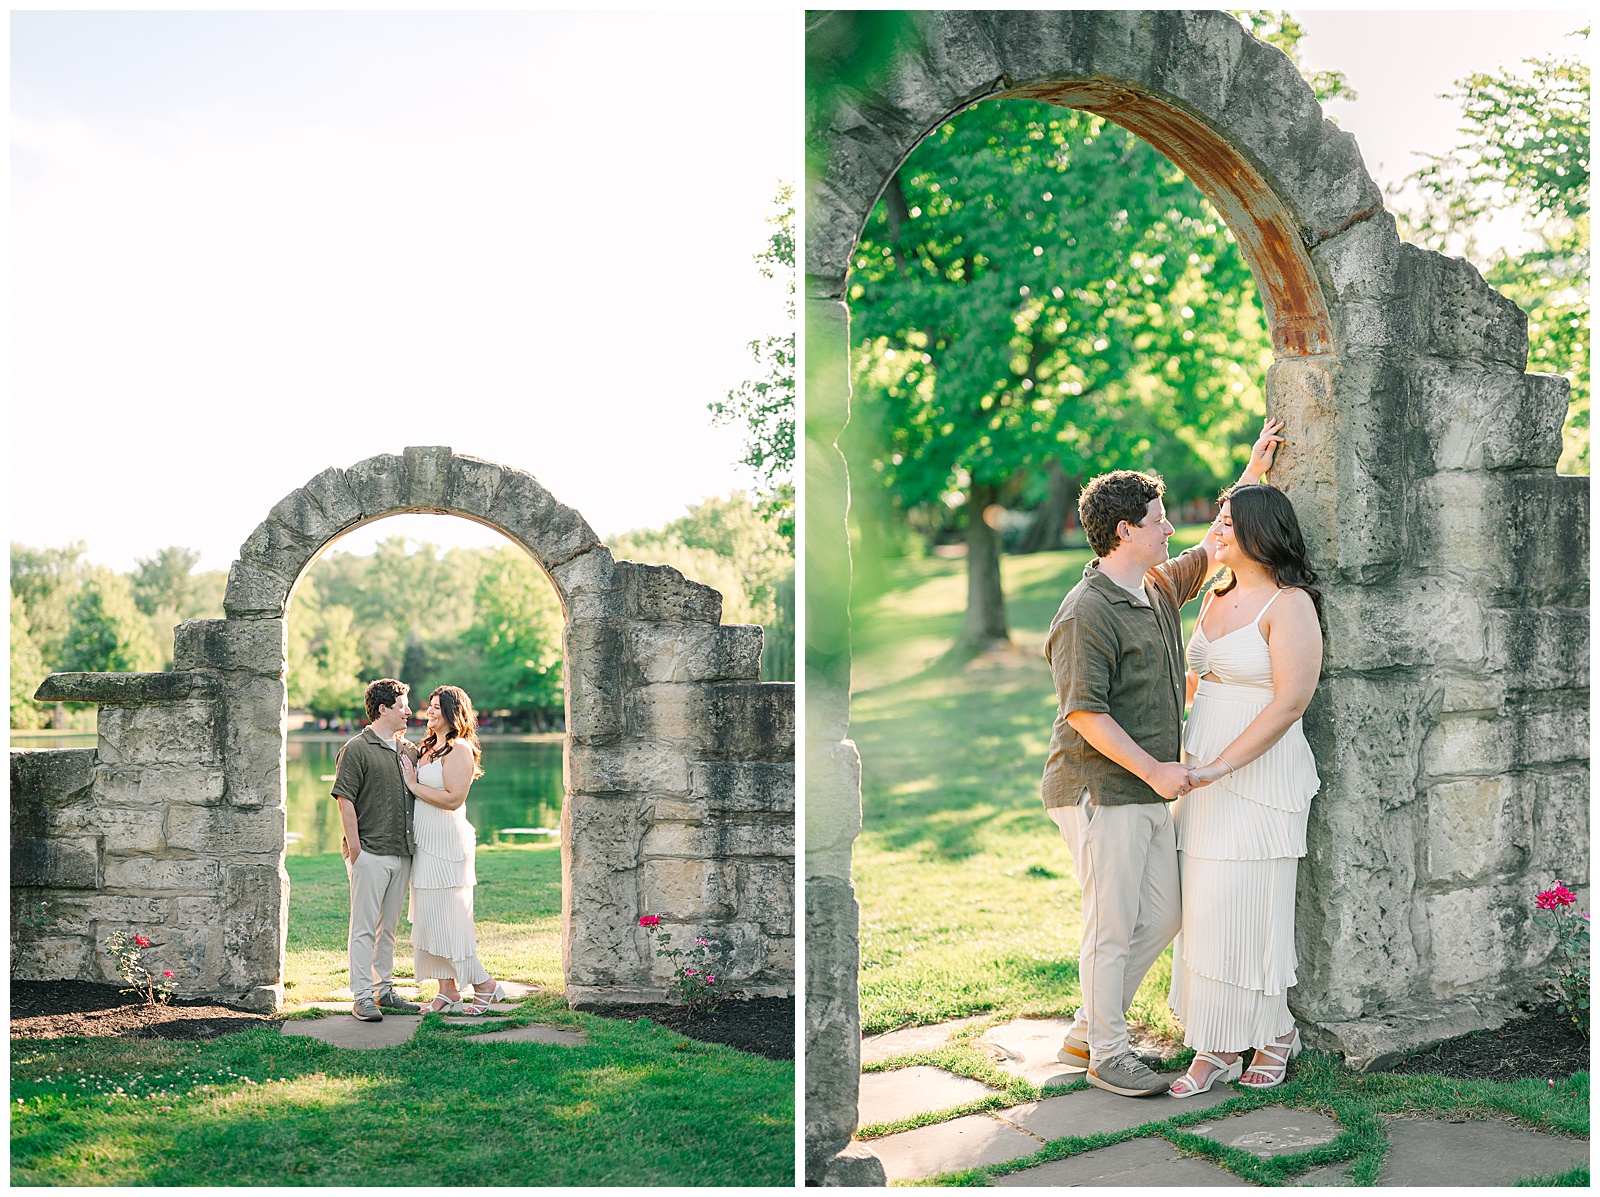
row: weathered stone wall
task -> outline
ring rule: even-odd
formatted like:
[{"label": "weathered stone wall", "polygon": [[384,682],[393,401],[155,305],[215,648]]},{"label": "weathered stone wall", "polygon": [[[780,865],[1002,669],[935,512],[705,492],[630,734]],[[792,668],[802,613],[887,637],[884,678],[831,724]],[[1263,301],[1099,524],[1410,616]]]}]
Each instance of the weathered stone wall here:
[{"label": "weathered stone wall", "polygon": [[[848,407],[846,276],[861,228],[888,180],[921,138],[964,107],[987,98],[1030,97],[1097,112],[1141,135],[1179,164],[1230,223],[1260,288],[1277,359],[1267,378],[1268,413],[1288,420],[1290,440],[1272,477],[1293,499],[1326,591],[1325,675],[1305,721],[1322,777],[1297,904],[1299,983],[1290,1000],[1313,1038],[1359,1064],[1503,1018],[1508,1000],[1531,992],[1552,946],[1531,921],[1532,894],[1559,875],[1587,898],[1588,479],[1556,477],[1566,382],[1526,372],[1526,318],[1464,263],[1402,245],[1351,137],[1328,122],[1290,61],[1218,11],[918,12],[906,54],[866,75],[825,13],[807,20],[844,58],[808,64],[808,86],[837,82],[838,107],[810,114],[807,220],[808,408],[822,395],[828,418],[808,421],[808,855],[807,1178],[821,1182],[854,1125],[857,937],[847,858],[861,818],[848,735],[847,553],[843,532],[848,483],[835,443]],[[809,718],[821,698],[828,718]]]},{"label": "weathered stone wall", "polygon": [[93,941],[136,917],[162,919],[151,959],[182,951],[181,989],[269,1006],[280,1003],[288,895],[284,851],[285,615],[294,584],[330,542],[356,526],[402,511],[458,514],[496,528],[527,550],[549,575],[563,604],[567,743],[563,817],[563,966],[569,1002],[662,1000],[671,976],[637,921],[656,913],[677,942],[704,935],[726,954],[725,977],[753,997],[795,992],[794,685],[759,682],[762,629],[721,625],[721,595],[666,567],[614,560],[580,515],[555,501],[530,474],[429,446],[324,472],[280,502],[246,542],[230,572],[223,620],[188,620],[176,630],[173,675],[52,675],[38,697],[100,702],[100,747],[94,752],[13,754],[14,907],[50,900],[95,914],[32,937],[16,974],[25,977],[104,977]]}]

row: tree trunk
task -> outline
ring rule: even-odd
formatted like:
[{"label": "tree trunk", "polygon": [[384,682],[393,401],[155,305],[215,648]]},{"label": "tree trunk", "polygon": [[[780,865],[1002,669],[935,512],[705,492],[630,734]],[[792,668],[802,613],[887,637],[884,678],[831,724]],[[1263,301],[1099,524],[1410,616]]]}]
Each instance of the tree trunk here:
[{"label": "tree trunk", "polygon": [[968,598],[962,638],[965,646],[979,651],[1009,644],[1000,571],[1000,535],[984,521],[984,512],[998,498],[998,488],[992,485],[973,484],[970,488],[967,503],[967,556]]},{"label": "tree trunk", "polygon": [[1064,531],[1066,522],[1078,489],[1073,478],[1065,473],[1058,460],[1052,459],[1049,464],[1048,495],[1046,501],[1037,510],[1018,551],[1024,553],[1062,550],[1065,546]]}]

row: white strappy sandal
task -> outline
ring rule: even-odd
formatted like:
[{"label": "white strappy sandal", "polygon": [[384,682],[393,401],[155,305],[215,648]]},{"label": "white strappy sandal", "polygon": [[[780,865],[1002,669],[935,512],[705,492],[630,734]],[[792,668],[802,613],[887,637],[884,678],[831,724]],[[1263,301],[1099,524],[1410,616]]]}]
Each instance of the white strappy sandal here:
[{"label": "white strappy sandal", "polygon": [[[1237,1080],[1242,1072],[1242,1056],[1237,1056],[1230,1063],[1208,1052],[1197,1051],[1195,1060],[1204,1060],[1214,1066],[1203,1085],[1199,1085],[1188,1071],[1174,1081],[1167,1094],[1176,1099],[1190,1098],[1207,1092],[1219,1081],[1226,1083]],[[1178,1092],[1175,1087],[1184,1083],[1189,1087],[1183,1092]]]},{"label": "white strappy sandal", "polygon": [[[1239,1080],[1241,1086],[1254,1089],[1267,1089],[1276,1087],[1285,1081],[1288,1062],[1298,1056],[1303,1049],[1297,1025],[1288,1044],[1274,1042],[1265,1047],[1256,1049],[1249,1071],[1261,1073],[1275,1078],[1265,1083]],[[1264,1055],[1270,1063],[1260,1063]]]}]

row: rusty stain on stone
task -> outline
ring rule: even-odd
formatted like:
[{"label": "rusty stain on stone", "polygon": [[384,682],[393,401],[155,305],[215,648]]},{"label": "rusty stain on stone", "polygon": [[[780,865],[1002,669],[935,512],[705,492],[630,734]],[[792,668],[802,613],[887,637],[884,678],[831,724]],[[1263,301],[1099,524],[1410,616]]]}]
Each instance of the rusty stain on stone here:
[{"label": "rusty stain on stone", "polygon": [[1001,93],[1004,97],[1040,100],[1101,115],[1142,138],[1177,165],[1206,196],[1231,229],[1257,281],[1276,354],[1281,358],[1330,353],[1334,350],[1330,314],[1297,222],[1254,167],[1203,120],[1166,98],[1095,78],[1030,84]]}]

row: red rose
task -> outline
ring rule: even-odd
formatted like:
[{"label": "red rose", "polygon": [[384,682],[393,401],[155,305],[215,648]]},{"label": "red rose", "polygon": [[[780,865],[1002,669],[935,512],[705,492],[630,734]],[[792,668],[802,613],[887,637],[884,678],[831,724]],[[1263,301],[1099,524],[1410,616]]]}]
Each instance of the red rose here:
[{"label": "red rose", "polygon": [[167,970],[163,970],[163,974],[162,974],[164,978],[170,978],[174,976],[174,972],[169,969]]},{"label": "red rose", "polygon": [[659,916],[653,915],[640,916],[639,925],[645,927],[654,927],[658,925],[660,921]]},{"label": "red rose", "polygon": [[134,938],[134,943],[140,947],[146,947],[150,946],[150,941],[147,937],[140,935],[136,935]]}]

